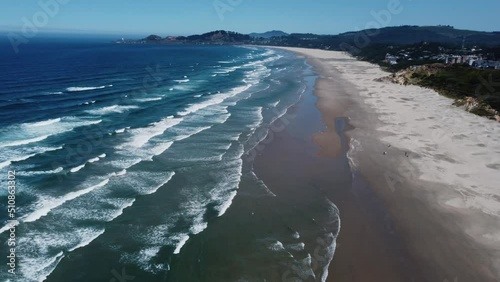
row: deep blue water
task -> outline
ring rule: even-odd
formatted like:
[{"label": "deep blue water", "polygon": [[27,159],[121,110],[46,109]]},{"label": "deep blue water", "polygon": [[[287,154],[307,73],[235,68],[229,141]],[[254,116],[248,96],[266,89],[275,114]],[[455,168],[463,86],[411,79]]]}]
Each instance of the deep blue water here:
[{"label": "deep blue water", "polygon": [[[126,45],[88,40],[54,41],[35,40],[22,46],[18,55],[11,52],[8,42],[1,43],[0,65],[0,170],[5,179],[8,170],[16,170],[17,244],[18,268],[17,281],[62,281],[57,274],[71,268],[74,275],[69,281],[88,281],[86,274],[96,270],[95,265],[85,269],[86,261],[94,260],[97,252],[103,259],[134,268],[136,276],[155,277],[160,281],[170,269],[169,258],[181,252],[183,246],[190,237],[203,231],[212,219],[223,216],[237,192],[252,150],[263,138],[268,126],[299,100],[307,87],[303,75],[308,68],[304,61],[287,52],[260,48],[221,46],[176,46]],[[1,212],[1,242],[7,242],[7,213]],[[2,270],[0,277],[3,281],[11,276]],[[108,268],[103,276],[102,281],[110,281]],[[7,210],[7,201],[1,201],[0,210]],[[1,195],[6,196],[7,190],[1,189]]]}]

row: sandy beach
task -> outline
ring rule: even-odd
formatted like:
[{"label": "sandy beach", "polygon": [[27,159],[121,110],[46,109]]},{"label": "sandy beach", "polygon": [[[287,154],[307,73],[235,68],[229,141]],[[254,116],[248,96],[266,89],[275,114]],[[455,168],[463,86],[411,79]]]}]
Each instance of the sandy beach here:
[{"label": "sandy beach", "polygon": [[317,105],[326,128],[312,137],[320,148],[320,155],[332,158],[338,157],[342,150],[339,134],[339,118],[346,117],[348,121],[345,131],[348,137],[349,149],[348,155],[353,176],[352,187],[349,191],[330,191],[328,195],[340,210],[341,228],[334,259],[330,267],[329,281],[500,281],[500,128],[497,123],[474,115],[452,105],[452,101],[431,90],[414,86],[404,86],[375,80],[388,74],[375,65],[357,60],[341,52],[294,48],[284,48],[306,57],[320,77],[316,82],[315,94],[318,98]]}]

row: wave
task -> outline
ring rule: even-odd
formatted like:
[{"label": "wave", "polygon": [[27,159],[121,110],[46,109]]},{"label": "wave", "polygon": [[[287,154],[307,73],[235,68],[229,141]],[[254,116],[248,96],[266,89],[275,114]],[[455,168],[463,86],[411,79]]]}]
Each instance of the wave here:
[{"label": "wave", "polygon": [[186,139],[190,137],[208,129],[212,128],[212,126],[208,126],[204,127],[194,128],[192,132],[191,130],[189,133],[176,136],[174,140],[174,141],[178,141]]},{"label": "wave", "polygon": [[226,74],[231,73],[242,67],[243,66],[233,66],[235,67],[223,68],[212,73],[215,74]]},{"label": "wave", "polygon": [[8,152],[12,152],[12,155],[6,157],[9,159],[0,163],[0,169],[1,169],[9,165],[14,162],[18,162],[26,160],[39,154],[44,154],[42,153],[54,151],[64,148],[61,146],[57,147],[31,147],[26,150],[20,151],[16,151],[8,150]]},{"label": "wave", "polygon": [[134,99],[139,102],[144,102],[159,101],[163,99],[162,97],[153,97],[151,98],[144,98]]},{"label": "wave", "polygon": [[115,105],[113,106],[109,106],[97,109],[89,110],[85,111],[88,113],[94,115],[104,115],[114,113],[122,113],[128,110],[140,108],[138,106],[134,106],[130,105],[131,106],[125,106]]},{"label": "wave", "polygon": [[192,104],[185,109],[184,111],[178,112],[178,115],[184,116],[193,113],[210,106],[222,103],[223,101],[227,99],[243,92],[247,90],[251,87],[251,84],[249,84],[242,86],[233,88],[233,89],[226,93],[216,94],[212,96],[209,99],[197,104]]},{"label": "wave", "polygon": [[280,100],[277,101],[269,104],[271,108],[272,107],[276,107],[280,102]]},{"label": "wave", "polygon": [[277,241],[275,242],[269,246],[269,249],[273,251],[284,251],[285,249],[283,245],[280,241]]},{"label": "wave", "polygon": [[69,201],[77,198],[90,192],[94,190],[105,186],[109,181],[111,176],[115,175],[113,174],[109,176],[109,177],[97,184],[88,188],[72,192],[69,193],[61,197],[55,198],[47,198],[42,200],[38,202],[37,206],[37,210],[21,218],[22,222],[33,222],[48,214],[52,210],[60,206]]},{"label": "wave", "polygon": [[50,174],[54,174],[62,172],[64,170],[62,167],[58,167],[58,168],[52,170],[44,171],[22,171],[18,172],[19,175],[28,176],[39,175]]},{"label": "wave", "polygon": [[180,80],[174,80],[174,82],[179,83],[185,83],[190,81],[190,79],[182,79]]},{"label": "wave", "polygon": [[154,154],[148,159],[151,160],[152,160],[152,157],[154,156],[157,156],[163,153],[170,148],[173,143],[174,142],[165,142],[167,143],[162,143],[158,145],[157,145],[149,150],[150,151]]},{"label": "wave", "polygon": [[155,186],[149,190],[150,189],[146,190],[141,189],[141,191],[143,195],[147,195],[156,193],[158,189],[167,184],[172,178],[175,174],[175,172],[170,172],[165,180],[160,183],[160,184]]},{"label": "wave", "polygon": [[71,252],[79,248],[84,247],[91,243],[91,242],[97,238],[105,232],[105,228],[101,230],[96,232],[90,236],[85,237],[87,238],[82,238],[80,242],[75,246],[69,249],[68,252]]},{"label": "wave", "polygon": [[132,147],[139,148],[143,146],[152,138],[159,135],[163,134],[167,129],[172,127],[180,123],[184,119],[180,118],[175,118],[167,117],[160,121],[150,124],[148,127],[131,129],[129,132],[132,136],[129,141],[119,147],[120,148],[128,147]]},{"label": "wave", "polygon": [[70,87],[66,88],[66,91],[71,92],[77,92],[86,91],[102,89],[109,87],[111,87],[114,85],[103,85],[105,86],[89,87]]},{"label": "wave", "polygon": [[184,245],[189,239],[190,238],[189,235],[185,234],[181,234],[176,238],[178,241],[178,242],[174,251],[173,254],[179,254],[181,250]]},{"label": "wave", "polygon": [[57,123],[61,121],[61,118],[57,118],[55,119],[51,119],[43,121],[31,123],[27,123],[23,124],[24,126],[29,127],[35,127],[46,126],[52,124]]},{"label": "wave", "polygon": [[159,264],[155,263],[153,264],[149,262],[160,252],[160,247],[156,246],[154,247],[150,247],[131,254],[127,253],[122,255],[120,260],[125,262],[137,265],[143,270],[155,274],[159,273],[157,272],[168,270],[168,264]]},{"label": "wave", "polygon": [[74,173],[80,170],[85,167],[86,164],[81,164],[83,165],[80,165],[71,169],[70,170],[71,173]]},{"label": "wave", "polygon": [[124,133],[128,128],[121,128],[123,129],[118,129],[114,131],[116,134]]},{"label": "wave", "polygon": [[[23,264],[31,267],[24,267],[21,275],[28,281],[45,281],[46,279],[64,257],[64,252],[61,251],[54,256],[41,260],[38,258],[31,258],[23,257]],[[22,245],[25,246],[25,244]]]},{"label": "wave", "polygon": [[49,137],[51,135],[44,135],[42,136],[41,136],[33,138],[21,140],[11,141],[0,143],[0,148],[7,147],[19,146],[37,142],[42,141]]},{"label": "wave", "polygon": [[223,203],[218,206],[219,214],[218,212],[218,217],[224,215],[227,210],[231,205],[233,200],[237,193],[236,191],[231,191],[233,192],[230,192],[227,198]]},{"label": "wave", "polygon": [[80,170],[85,167],[88,163],[93,163],[98,161],[106,157],[106,154],[102,154],[98,156],[90,159],[83,164],[78,166],[71,169],[70,168],[70,172],[74,173]]},{"label": "wave", "polygon": [[[103,121],[101,120],[85,120],[75,117],[63,117],[39,122],[17,124],[9,126],[1,130],[1,132],[16,132],[16,136],[24,136],[24,139],[16,140],[10,140],[0,141],[0,148],[5,147],[13,147],[36,143],[44,140],[51,136],[67,132],[79,127],[97,124]],[[8,134],[2,134],[4,136],[8,136]]]}]

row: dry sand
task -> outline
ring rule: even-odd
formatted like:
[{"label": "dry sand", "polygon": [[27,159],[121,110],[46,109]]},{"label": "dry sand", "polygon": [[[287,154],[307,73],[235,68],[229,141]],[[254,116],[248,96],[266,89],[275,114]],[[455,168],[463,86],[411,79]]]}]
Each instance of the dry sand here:
[{"label": "dry sand", "polygon": [[[457,281],[500,281],[500,127],[498,123],[469,113],[452,105],[452,100],[441,96],[431,90],[415,86],[404,86],[375,80],[388,74],[375,65],[357,60],[344,53],[331,51],[295,48],[283,48],[307,57],[320,76],[317,82],[315,94],[319,99],[317,105],[328,130],[313,136],[323,155],[334,157],[340,152],[335,126],[336,117],[348,116],[350,128],[347,134],[350,138],[349,156],[354,174],[359,173],[368,183],[369,193],[352,193],[344,205],[335,203],[340,207],[342,223],[336,254],[330,269],[329,281],[428,281],[432,282]],[[363,204],[372,200],[377,202],[378,207],[384,215],[382,219],[368,212],[363,213],[349,206],[355,203]],[[386,231],[378,232],[361,228],[365,219],[368,226],[381,225]],[[392,251],[391,242],[383,232],[393,235],[398,250]],[[349,219],[356,222],[346,229]],[[367,245],[386,245],[377,247],[361,247]],[[414,273],[399,274],[401,270]]]}]

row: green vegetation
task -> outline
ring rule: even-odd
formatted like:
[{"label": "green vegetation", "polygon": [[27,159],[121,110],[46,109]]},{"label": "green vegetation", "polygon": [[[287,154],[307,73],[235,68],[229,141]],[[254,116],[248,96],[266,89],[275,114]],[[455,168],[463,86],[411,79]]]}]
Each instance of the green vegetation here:
[{"label": "green vegetation", "polygon": [[496,111],[500,111],[500,70],[481,70],[469,67],[468,65],[452,65],[448,66],[438,65],[432,71],[427,68],[420,68],[411,73],[409,82],[425,87],[433,88],[440,93],[451,98],[457,99],[459,105],[467,98],[473,98],[483,106],[474,110],[475,114],[488,115],[484,110],[484,106],[489,106]]}]

